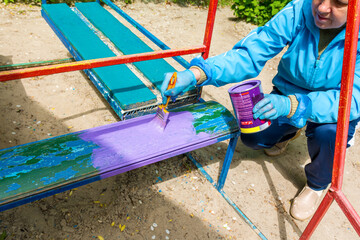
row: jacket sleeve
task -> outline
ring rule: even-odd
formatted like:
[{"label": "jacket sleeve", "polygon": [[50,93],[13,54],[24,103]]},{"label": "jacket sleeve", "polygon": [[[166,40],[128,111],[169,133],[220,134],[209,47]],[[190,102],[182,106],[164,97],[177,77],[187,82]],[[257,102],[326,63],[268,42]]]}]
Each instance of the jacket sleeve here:
[{"label": "jacket sleeve", "polygon": [[[340,84],[338,88],[326,91],[317,91],[311,92],[307,94],[295,94],[299,103],[299,107],[297,109],[295,113],[289,120],[291,124],[300,128],[306,125],[306,121],[318,123],[333,123],[337,122],[338,116],[339,103],[340,95]],[[350,121],[354,120],[360,117],[360,57],[358,52],[356,65],[351,103]]]},{"label": "jacket sleeve", "polygon": [[275,56],[287,45],[291,42],[301,10],[302,1],[296,0],[291,2],[269,21],[265,26],[257,28],[248,34],[245,38],[241,40],[229,51],[217,56],[212,57],[206,60],[199,56],[193,59],[190,64],[192,66],[197,66],[202,68],[207,76],[207,80],[203,82],[200,86],[207,85],[222,86],[230,83],[239,82],[243,80],[255,77],[258,75],[268,60]]}]

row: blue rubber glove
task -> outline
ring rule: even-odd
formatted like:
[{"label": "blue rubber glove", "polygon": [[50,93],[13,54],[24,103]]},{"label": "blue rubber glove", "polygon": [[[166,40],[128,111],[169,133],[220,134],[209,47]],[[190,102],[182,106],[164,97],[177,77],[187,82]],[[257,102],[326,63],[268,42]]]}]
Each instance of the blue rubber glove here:
[{"label": "blue rubber glove", "polygon": [[167,90],[166,90],[168,86],[170,79],[173,73],[166,73],[161,88],[161,92],[164,104],[166,101],[166,96],[171,96],[173,100],[177,96],[183,93],[183,92],[187,87],[196,85],[196,81],[195,76],[193,72],[189,70],[183,70],[185,71],[178,72],[177,75],[177,81],[175,87],[171,89]]},{"label": "blue rubber glove", "polygon": [[254,107],[253,110],[253,115],[254,119],[266,119],[273,120],[283,116],[287,116],[290,112],[291,108],[291,103],[290,99],[286,96],[274,94],[265,94],[263,99],[258,102]]}]

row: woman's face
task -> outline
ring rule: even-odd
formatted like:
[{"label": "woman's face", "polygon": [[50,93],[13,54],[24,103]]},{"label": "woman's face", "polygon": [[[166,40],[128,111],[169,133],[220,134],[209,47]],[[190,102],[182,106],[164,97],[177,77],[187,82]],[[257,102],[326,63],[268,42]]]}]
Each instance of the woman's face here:
[{"label": "woman's face", "polygon": [[348,0],[312,0],[312,11],[314,18],[316,26],[322,29],[327,29],[338,28],[342,26],[346,23],[347,16],[347,12]]}]

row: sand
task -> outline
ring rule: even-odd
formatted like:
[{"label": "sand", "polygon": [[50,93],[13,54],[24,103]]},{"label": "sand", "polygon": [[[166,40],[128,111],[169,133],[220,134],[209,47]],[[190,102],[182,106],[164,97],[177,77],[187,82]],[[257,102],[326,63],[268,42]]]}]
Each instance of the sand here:
[{"label": "sand", "polygon": [[[0,213],[0,233],[6,230],[9,239],[98,239],[100,235],[105,239],[259,239],[258,235],[224,199],[189,160],[182,155],[164,161],[81,187]],[[82,72],[70,72],[54,75],[23,79],[0,83],[0,149],[115,122],[120,120]],[[291,143],[283,156],[269,158],[263,152],[249,149],[239,141],[224,189],[226,193],[242,211],[268,239],[298,239],[309,221],[301,222],[292,219],[288,212],[292,198],[301,190],[306,181],[303,168],[309,160],[305,136],[303,132],[300,137]],[[29,6],[18,4],[0,5],[0,65],[69,58],[68,52],[41,16],[39,6]],[[126,6],[120,4],[127,13],[172,48],[181,48],[202,44],[208,9],[193,7],[184,7],[174,4],[136,2]],[[230,8],[225,6],[217,11],[210,56],[223,53],[256,27],[236,20]],[[333,204],[313,235],[313,239],[358,239],[357,235],[337,204]],[[360,180],[359,141],[348,151],[344,176],[344,192],[356,210],[360,212]],[[218,177],[220,167],[224,158],[228,142],[224,141],[191,153],[199,161],[214,179]],[[203,99],[218,102],[233,111],[227,91],[231,85],[219,88],[204,86]],[[275,73],[281,54],[269,62],[257,78],[261,80],[264,91],[268,93],[272,89],[271,80]],[[194,55],[183,57],[189,61]]]}]

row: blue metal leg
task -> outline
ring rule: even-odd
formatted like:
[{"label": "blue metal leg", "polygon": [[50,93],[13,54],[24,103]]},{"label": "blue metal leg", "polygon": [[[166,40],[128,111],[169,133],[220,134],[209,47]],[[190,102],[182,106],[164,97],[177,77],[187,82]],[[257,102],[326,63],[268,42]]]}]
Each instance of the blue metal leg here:
[{"label": "blue metal leg", "polygon": [[225,183],[228,172],[232,159],[238,139],[238,135],[237,137],[231,138],[229,144],[224,161],[221,171],[216,188],[217,188],[218,191],[222,190]]},{"label": "blue metal leg", "polygon": [[[198,162],[196,160],[194,157],[192,157],[191,153],[187,153],[186,155],[195,165],[198,169],[203,175],[217,190],[221,195],[234,209],[237,213],[250,227],[262,240],[267,240],[267,239],[264,235],[251,221],[245,214],[245,213],[241,211],[225,192],[223,190],[219,190],[216,183],[215,182],[211,177],[204,169],[202,165]],[[228,159],[227,164],[227,169],[225,166],[225,161],[222,168],[222,169],[227,171],[222,171],[223,181],[223,185],[225,181],[226,177],[232,158],[233,153],[238,139],[238,136],[234,137],[230,141],[225,159]]]}]

